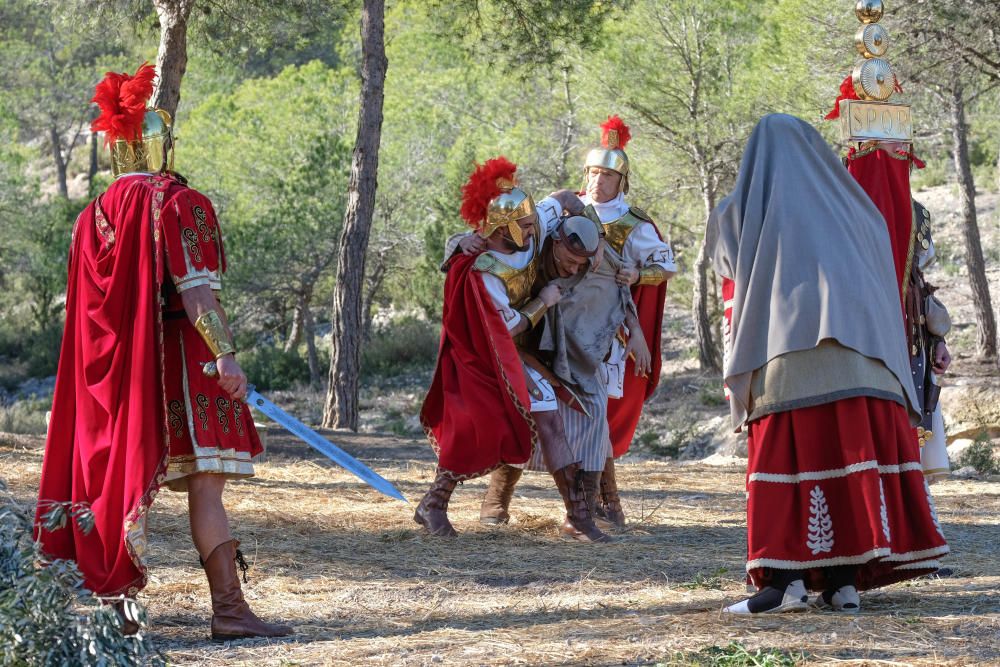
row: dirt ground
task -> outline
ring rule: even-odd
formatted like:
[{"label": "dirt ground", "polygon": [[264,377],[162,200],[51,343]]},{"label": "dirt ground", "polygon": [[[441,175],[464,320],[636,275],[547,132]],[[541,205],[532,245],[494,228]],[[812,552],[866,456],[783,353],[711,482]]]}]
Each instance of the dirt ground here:
[{"label": "dirt ground", "polygon": [[[236,534],[253,566],[244,593],[261,616],[294,624],[294,638],[217,644],[208,640],[208,589],[188,534],[185,497],[163,490],[151,512],[151,583],[140,598],[149,607],[152,637],[173,665],[594,665],[701,664],[721,666],[815,664],[876,665],[1000,665],[1000,477],[946,481],[933,486],[939,516],[953,552],[944,562],[956,573],[948,579],[922,579],[863,594],[862,612],[854,617],[820,612],[751,619],[722,619],[721,607],[744,596],[745,510],[741,442],[728,433],[719,377],[698,371],[689,316],[682,299],[668,293],[661,388],[647,405],[631,452],[618,470],[630,528],[611,545],[571,544],[557,539],[561,503],[549,477],[527,474],[515,494],[511,526],[490,530],[477,522],[484,480],[469,481],[453,495],[451,516],[461,536],[455,539],[430,538],[412,522],[412,507],[379,495],[277,429],[267,428],[268,450],[253,479],[231,484],[226,497]],[[435,461],[415,418],[429,379],[429,370],[404,377],[366,380],[362,403],[362,434],[328,433],[332,440],[382,473],[415,503],[430,483]],[[973,359],[975,329],[953,186],[938,186],[916,194],[933,212],[940,262],[927,274],[952,312],[956,328],[948,340],[955,360],[943,397],[966,386],[997,388],[997,370]],[[22,504],[34,503],[42,457],[42,438],[0,435],[0,473]],[[1000,296],[1000,195],[984,192],[977,202],[992,294]],[[322,397],[302,389],[270,397],[308,423],[318,423]]]},{"label": "dirt ground", "polygon": [[[217,644],[208,640],[208,589],[188,536],[185,496],[162,490],[151,515],[151,582],[140,598],[149,607],[153,638],[173,665],[288,665],[701,664],[734,665],[820,663],[887,665],[949,665],[1000,664],[1000,559],[995,546],[1000,540],[1000,479],[944,482],[933,487],[940,517],[954,553],[945,562],[956,571],[953,578],[915,581],[864,594],[862,612],[856,616],[818,612],[753,619],[722,619],[720,607],[744,595],[743,558],[745,550],[743,471],[738,466],[720,467],[651,460],[622,465],[619,473],[630,527],[614,545],[564,543],[555,536],[561,506],[549,477],[526,474],[513,501],[513,525],[495,530],[477,522],[484,481],[468,482],[454,494],[451,515],[461,535],[456,539],[431,538],[412,522],[412,507],[379,495],[273,428],[267,430],[268,452],[256,478],[231,484],[225,500],[252,567],[245,594],[260,615],[294,624],[294,638]],[[431,479],[434,461],[424,441],[390,436],[329,433],[331,439],[372,465],[416,503]],[[42,457],[41,438],[0,436],[0,471],[21,503],[33,503]]]}]

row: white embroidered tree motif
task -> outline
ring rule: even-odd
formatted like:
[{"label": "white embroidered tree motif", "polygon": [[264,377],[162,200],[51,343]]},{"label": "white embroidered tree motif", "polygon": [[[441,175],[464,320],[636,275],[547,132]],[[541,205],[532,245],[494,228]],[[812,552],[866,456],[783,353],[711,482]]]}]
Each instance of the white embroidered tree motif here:
[{"label": "white embroidered tree motif", "polygon": [[891,536],[887,512],[887,508],[884,491],[884,487],[882,479],[879,479],[880,491],[880,513],[883,533],[887,542],[891,542]]},{"label": "white embroidered tree motif", "polygon": [[943,540],[945,537],[939,521],[934,502],[932,498],[926,478],[924,480],[924,486],[930,512],[935,528]]},{"label": "white embroidered tree motif", "polygon": [[819,485],[816,485],[810,493],[810,514],[808,536],[806,544],[814,556],[822,552],[831,552],[834,542],[834,536],[832,528],[832,521],[830,517],[827,502],[824,494]]}]

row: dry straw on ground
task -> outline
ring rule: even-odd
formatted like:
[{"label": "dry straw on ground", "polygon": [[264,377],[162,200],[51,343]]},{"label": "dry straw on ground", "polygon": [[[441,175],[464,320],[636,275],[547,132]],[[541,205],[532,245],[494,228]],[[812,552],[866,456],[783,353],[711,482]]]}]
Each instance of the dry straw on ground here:
[{"label": "dry straw on ground", "polygon": [[[755,664],[746,655],[775,659],[779,652],[805,663],[958,665],[1000,663],[1000,574],[998,566],[1000,483],[980,481],[946,482],[935,487],[940,516],[955,553],[946,563],[956,570],[956,578],[916,581],[865,594],[862,614],[853,617],[817,612],[788,616],[733,620],[720,617],[721,606],[744,595],[743,470],[650,461],[622,465],[619,474],[632,527],[613,545],[570,544],[555,538],[561,509],[551,481],[541,474],[526,474],[513,501],[513,525],[491,530],[476,522],[484,481],[470,481],[456,491],[451,513],[461,537],[449,540],[423,536],[411,519],[412,508],[378,495],[279,432],[270,430],[268,454],[255,479],[231,484],[225,498],[252,569],[246,595],[260,615],[293,623],[299,632],[294,638],[215,644],[207,640],[208,589],[188,537],[185,496],[163,491],[150,519],[152,579],[142,598],[149,605],[153,635],[172,663],[198,665],[675,664]],[[425,443],[390,437],[335,434],[334,439],[366,459],[416,502],[431,480],[433,464]],[[0,438],[0,472],[22,502],[32,502],[41,465],[41,440]]]}]

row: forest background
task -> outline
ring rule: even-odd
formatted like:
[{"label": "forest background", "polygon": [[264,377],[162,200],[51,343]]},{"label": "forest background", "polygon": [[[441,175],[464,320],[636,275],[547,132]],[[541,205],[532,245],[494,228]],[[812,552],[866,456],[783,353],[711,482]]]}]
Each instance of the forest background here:
[{"label": "forest background", "polygon": [[[172,74],[179,86],[176,169],[213,200],[223,225],[229,262],[222,299],[237,332],[241,364],[258,388],[327,391],[337,342],[338,282],[351,238],[360,241],[358,349],[361,370],[354,373],[354,415],[336,412],[330,387],[323,423],[357,428],[357,383],[404,375],[425,386],[436,355],[443,277],[438,268],[446,235],[465,228],[457,213],[461,186],[474,163],[502,153],[518,164],[522,184],[539,199],[553,189],[581,186],[583,156],[599,140],[599,123],[614,112],[631,124],[632,202],[647,211],[669,237],[682,267],[668,289],[673,312],[666,331],[694,333],[687,353],[715,383],[720,366],[717,287],[699,254],[707,214],[733,183],[745,138],[764,113],[787,112],[812,122],[835,144],[836,125],[823,120],[854,61],[855,3],[847,0],[566,0],[446,0],[237,2],[230,0],[7,0],[0,9],[0,339],[0,431],[43,432],[62,328],[66,257],[73,220],[86,203],[111,182],[107,153],[90,130],[92,88],[106,70],[133,71],[144,59],[154,63],[165,42],[181,38],[186,64]],[[978,224],[997,225],[997,219],[976,220],[975,192],[1000,187],[1000,8],[989,0],[932,3],[902,0],[890,3],[883,21],[892,39],[888,56],[915,111],[916,152],[929,166],[913,173],[915,189],[954,182],[961,204],[962,244],[937,243],[939,256],[972,284],[976,324],[967,349],[988,363],[995,360],[998,335],[984,270],[1000,258],[1000,247],[980,248]],[[384,92],[374,208],[360,220],[364,233],[342,233],[350,215],[352,156],[367,132],[358,133],[359,107]],[[372,47],[385,49],[384,89],[361,85]],[[384,33],[360,19],[384,8]]]}]

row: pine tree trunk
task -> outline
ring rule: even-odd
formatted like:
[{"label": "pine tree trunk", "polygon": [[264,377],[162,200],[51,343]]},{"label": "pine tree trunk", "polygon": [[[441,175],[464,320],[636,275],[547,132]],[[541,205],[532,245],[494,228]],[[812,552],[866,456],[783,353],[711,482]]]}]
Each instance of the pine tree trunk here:
[{"label": "pine tree trunk", "polygon": [[367,282],[367,289],[362,303],[363,329],[362,340],[364,344],[371,341],[373,326],[373,316],[374,304],[385,278],[388,268],[386,253],[380,252],[376,254],[376,264],[371,268]]},{"label": "pine tree trunk", "polygon": [[99,142],[98,137],[99,133],[92,131],[90,141],[90,154],[88,170],[88,193],[89,197],[94,197],[98,194],[95,191],[95,185],[94,181],[98,171],[99,166],[98,161],[98,156]]},{"label": "pine tree trunk", "polygon": [[705,238],[701,242],[695,268],[696,276],[693,305],[692,309],[696,327],[696,338],[698,349],[700,369],[717,373],[722,371],[720,355],[714,341],[713,332],[713,326],[708,313],[709,296],[708,291],[708,282],[709,260],[707,256]]},{"label": "pine tree trunk", "polygon": [[195,0],[152,0],[159,19],[160,29],[160,42],[156,61],[157,77],[150,105],[165,110],[175,119],[179,102],[181,81],[186,70],[187,58],[186,41],[187,22]]},{"label": "pine tree trunk", "polygon": [[304,320],[304,312],[308,307],[304,293],[299,293],[293,313],[293,318],[290,331],[285,342],[283,350],[287,353],[291,352],[295,350],[302,337]]},{"label": "pine tree trunk", "polygon": [[563,135],[560,142],[559,151],[559,160],[557,166],[557,183],[562,187],[577,187],[572,182],[567,162],[573,151],[576,132],[575,121],[576,110],[571,88],[570,67],[565,65],[562,69],[564,99],[566,106],[566,111],[563,122]]},{"label": "pine tree trunk", "polygon": [[341,238],[332,316],[333,332],[333,351],[329,372],[329,383],[323,417],[323,427],[358,429],[359,420],[359,384],[361,345],[363,332],[362,305],[366,253],[374,211],[377,182],[378,155],[383,114],[384,83],[388,64],[385,54],[384,35],[384,0],[363,0],[361,25],[362,57],[359,121],[353,157],[347,204]]},{"label": "pine tree trunk", "polygon": [[971,168],[967,136],[968,128],[965,117],[963,91],[960,83],[956,83],[952,90],[951,102],[954,163],[958,177],[960,198],[963,217],[963,233],[965,244],[966,265],[972,292],[977,328],[976,355],[982,358],[993,360],[997,358],[997,335],[996,322],[992,307],[977,219],[975,203],[975,185]]},{"label": "pine tree trunk", "polygon": [[314,388],[319,388],[322,381],[322,377],[318,353],[315,340],[315,323],[311,308],[307,307],[304,313],[304,335],[307,348],[307,358],[310,376],[310,385]]},{"label": "pine tree trunk", "polygon": [[[722,373],[722,361],[720,351],[714,340],[713,327],[708,308],[710,301],[708,285],[709,281],[708,275],[710,262],[707,253],[706,241],[704,236],[699,245],[699,251],[695,266],[695,284],[693,297],[692,312],[695,325],[700,367],[703,371]],[[706,216],[706,220],[715,206],[715,193],[709,174],[702,168],[701,181],[702,193]],[[697,158],[702,159],[700,153]]]},{"label": "pine tree trunk", "polygon": [[57,171],[57,177],[59,193],[64,199],[68,199],[67,166],[66,161],[62,153],[60,135],[57,128],[54,124],[50,126],[50,141],[52,145],[52,153]]}]

